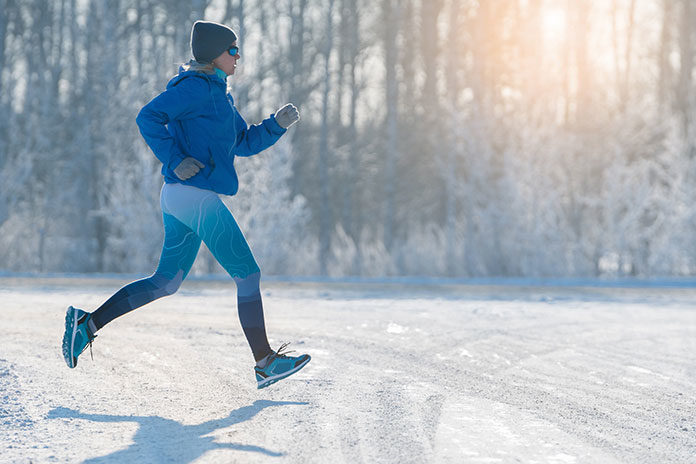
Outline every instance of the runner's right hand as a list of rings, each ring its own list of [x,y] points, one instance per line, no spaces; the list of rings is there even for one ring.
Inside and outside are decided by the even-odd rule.
[[[174,173],[182,180],[186,180],[195,175],[205,166],[204,164],[192,157],[187,157],[174,169]]]

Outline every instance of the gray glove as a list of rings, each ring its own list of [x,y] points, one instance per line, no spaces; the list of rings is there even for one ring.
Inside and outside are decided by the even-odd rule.
[[[288,103],[277,111],[275,115],[276,122],[282,127],[286,129],[299,120],[299,113],[296,107],[292,103]]]
[[[174,173],[182,180],[186,180],[195,175],[205,166],[204,164],[192,157],[187,157],[182,161],[180,162],[178,166],[174,169]]]

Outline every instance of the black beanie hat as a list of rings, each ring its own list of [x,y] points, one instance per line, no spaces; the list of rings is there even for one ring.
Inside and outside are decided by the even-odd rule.
[[[193,56],[197,62],[209,63],[223,52],[228,49],[233,42],[237,40],[235,32],[230,28],[224,25],[218,23],[206,21],[196,21],[193,26],[191,34],[191,48]]]

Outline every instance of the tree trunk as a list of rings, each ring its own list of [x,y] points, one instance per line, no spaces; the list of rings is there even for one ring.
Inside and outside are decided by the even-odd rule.
[[[670,108],[671,100],[669,92],[673,78],[672,67],[669,59],[672,48],[672,42],[673,0],[663,0],[662,3],[662,21],[660,43],[659,53],[658,57],[659,63],[659,77],[657,83],[658,103],[660,111],[661,115],[664,110]]]
[[[692,75],[694,64],[694,57],[692,35],[693,8],[691,0],[682,0],[682,13],[679,28],[680,68],[676,100],[679,107],[679,111],[682,121],[682,129],[685,136],[689,133],[690,117],[690,108],[692,92]]]
[[[445,171],[443,174],[445,178],[445,216],[446,258],[446,271],[449,276],[454,276],[456,272],[457,245],[456,240],[457,207],[456,188],[458,184],[457,173],[457,161],[455,155],[460,149],[455,144],[454,137],[447,137],[449,143],[443,151]],[[448,100],[451,106],[447,109],[453,113],[457,110],[457,102],[461,89],[458,73],[462,66],[461,53],[462,44],[460,40],[463,23],[463,6],[458,0],[450,3],[448,14],[448,25],[446,73]],[[453,129],[458,130],[457,126],[453,125]]]
[[[392,0],[383,0],[384,36],[385,58],[386,116],[385,121],[386,131],[385,161],[383,174],[384,178],[384,220],[383,243],[390,254],[393,250],[394,228],[394,220],[396,205],[396,185],[395,172],[399,149],[398,136],[398,87],[396,67],[398,59],[398,49],[397,41],[399,18],[399,5]]]
[[[331,89],[330,58],[333,45],[333,12],[334,0],[329,0],[327,15],[325,45],[323,53],[324,57],[324,77],[322,101],[322,117],[320,139],[318,171],[320,187],[320,228],[319,232],[320,252],[320,275],[327,275],[327,265],[330,249],[331,228],[332,220],[330,213],[329,182],[328,167],[330,155],[328,145],[330,117],[329,112],[329,96]]]

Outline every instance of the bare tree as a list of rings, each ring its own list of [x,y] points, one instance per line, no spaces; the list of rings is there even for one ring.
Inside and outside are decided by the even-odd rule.
[[[399,155],[398,110],[399,99],[396,68],[398,57],[398,46],[397,42],[399,18],[399,4],[394,0],[382,0],[382,12],[384,23],[383,39],[385,58],[384,62],[385,70],[386,109],[385,124],[386,135],[385,140],[385,158],[383,174],[384,198],[383,242],[387,250],[392,250],[394,235],[394,218],[396,206],[396,166]]]
[[[692,76],[694,65],[694,53],[693,38],[694,30],[692,26],[694,19],[694,8],[690,0],[681,0],[681,5],[679,29],[679,48],[680,64],[679,73],[676,91],[676,100],[682,120],[682,129],[685,135],[689,133],[691,120],[690,115],[690,110],[691,98],[693,94],[692,87]]]
[[[329,96],[331,92],[331,83],[330,62],[333,45],[334,28],[333,23],[333,14],[334,0],[329,0],[326,16],[325,45],[323,51],[323,67],[324,75],[323,79],[322,108],[318,171],[320,187],[320,207],[319,234],[320,252],[319,256],[320,262],[320,271],[322,275],[327,275],[327,264],[330,245],[331,227],[332,222],[329,192],[329,179],[328,166],[331,157],[328,145],[330,124],[329,101]]]
[[[672,43],[673,37],[672,33],[674,17],[674,0],[662,0],[662,15],[661,32],[658,57],[659,65],[659,76],[657,82],[657,97],[660,113],[666,108],[670,107],[672,100],[669,91],[671,87],[673,79],[673,72],[670,60],[670,54],[672,50]]]

